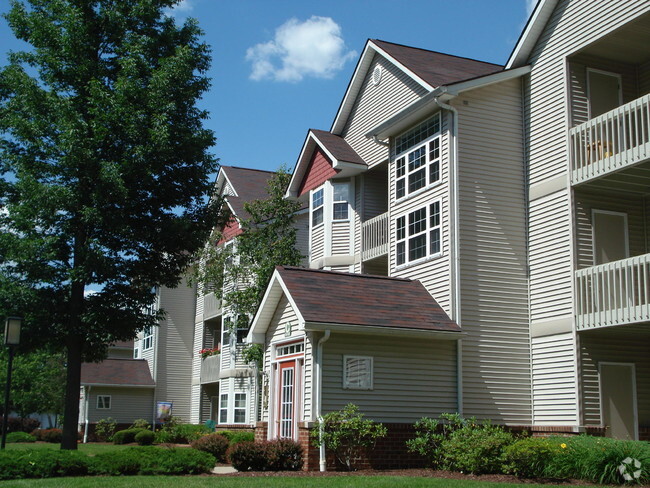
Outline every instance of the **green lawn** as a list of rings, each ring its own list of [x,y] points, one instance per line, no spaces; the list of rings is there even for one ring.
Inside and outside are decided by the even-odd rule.
[[[80,443],[78,446],[78,451],[90,454],[96,454],[109,450],[113,451],[131,446],[128,445],[120,445],[97,443],[90,443],[84,444]],[[60,449],[60,444],[56,443],[37,443],[10,443],[6,444],[6,450],[29,449]]]
[[[116,488],[137,486],[139,488],[158,488],[183,486],[183,488],[213,487],[224,488],[298,488],[302,487],[319,488],[512,488],[518,486],[536,487],[545,485],[528,484],[490,483],[432,478],[393,477],[387,476],[305,477],[238,477],[197,476],[177,477],[153,476],[149,477],[139,476],[137,477],[124,477],[64,478],[54,479],[9,481],[0,483],[2,487],[33,487],[43,488],[52,487],[75,488],[100,488],[105,487]]]

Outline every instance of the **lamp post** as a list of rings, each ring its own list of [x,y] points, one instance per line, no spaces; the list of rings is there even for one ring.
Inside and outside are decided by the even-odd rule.
[[[11,382],[12,366],[15,347],[20,343],[20,335],[22,323],[22,318],[18,317],[7,317],[5,324],[4,339],[4,343],[9,349],[9,353],[7,371],[7,376],[5,388],[4,414],[2,426],[2,435],[0,449],[5,450],[8,423],[10,391]]]

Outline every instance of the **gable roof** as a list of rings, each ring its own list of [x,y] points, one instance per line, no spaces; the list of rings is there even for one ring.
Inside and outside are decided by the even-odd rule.
[[[333,169],[335,169],[340,177],[344,177],[359,173],[367,169],[367,164],[342,137],[323,130],[310,129],[308,133],[295,166],[290,183],[286,193],[286,197],[297,197],[302,183],[307,173],[312,156],[316,149],[320,148],[330,161]]]
[[[228,181],[236,194],[227,196],[227,201],[233,213],[240,218],[250,218],[249,214],[244,209],[244,203],[256,200],[263,199],[268,197],[267,190],[268,181],[276,173],[268,171],[231,166],[221,166],[217,180],[217,186],[220,190],[223,186],[222,178]]]
[[[457,82],[501,71],[504,67],[499,65],[402,45],[374,39],[369,39],[358,62],[343,99],[339,107],[330,131],[334,134],[341,134],[353,107],[375,55],[379,54],[399,68],[428,91],[432,90],[439,86]]]
[[[147,387],[152,388],[156,385],[152,378],[147,362],[143,359],[113,359],[109,358],[99,363],[83,363],[81,370],[81,384],[88,386],[111,386],[134,387]]]
[[[293,307],[301,326],[308,330],[338,329],[357,332],[377,332],[381,331],[435,333],[460,333],[461,329],[442,309],[419,281],[415,280],[291,267],[277,266],[252,325],[249,337],[258,336],[266,332],[281,296],[285,294]]]

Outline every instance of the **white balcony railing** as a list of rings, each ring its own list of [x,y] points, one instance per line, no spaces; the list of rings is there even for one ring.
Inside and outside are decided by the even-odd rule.
[[[578,330],[616,325],[620,325],[650,321],[650,254],[646,254],[587,268],[576,271],[576,326]]]
[[[204,319],[208,319],[212,318],[221,314],[221,301],[216,297],[214,293],[209,293],[204,296]]]
[[[388,213],[383,213],[367,221],[362,224],[362,260],[368,260],[387,254],[389,249],[389,230]]]
[[[202,359],[201,368],[201,384],[209,383],[218,382],[220,373],[220,364],[221,358],[219,354]]]
[[[572,184],[584,182],[607,174],[642,161],[650,157],[650,93],[644,96],[590,120],[569,130],[572,167]]]

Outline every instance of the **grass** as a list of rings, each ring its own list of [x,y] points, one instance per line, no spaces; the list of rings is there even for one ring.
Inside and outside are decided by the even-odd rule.
[[[125,445],[119,445],[99,443],[90,443],[84,444],[80,443],[78,446],[78,451],[92,455],[107,451],[113,451],[133,446]],[[39,442],[37,443],[10,443],[6,444],[6,450],[45,449],[60,450],[60,444],[56,443],[43,443]]]
[[[300,488],[304,487],[315,488],[512,488],[518,486],[534,487],[545,485],[530,484],[494,483],[434,478],[400,477],[387,476],[301,477],[232,477],[198,476],[193,477],[165,476],[156,476],[140,477],[107,477],[65,478],[37,480],[22,480],[3,482],[1,487],[30,487],[47,488],[51,487],[74,488],[116,488],[138,486],[138,488],[160,488],[182,486],[186,488],[218,487],[223,488]]]

